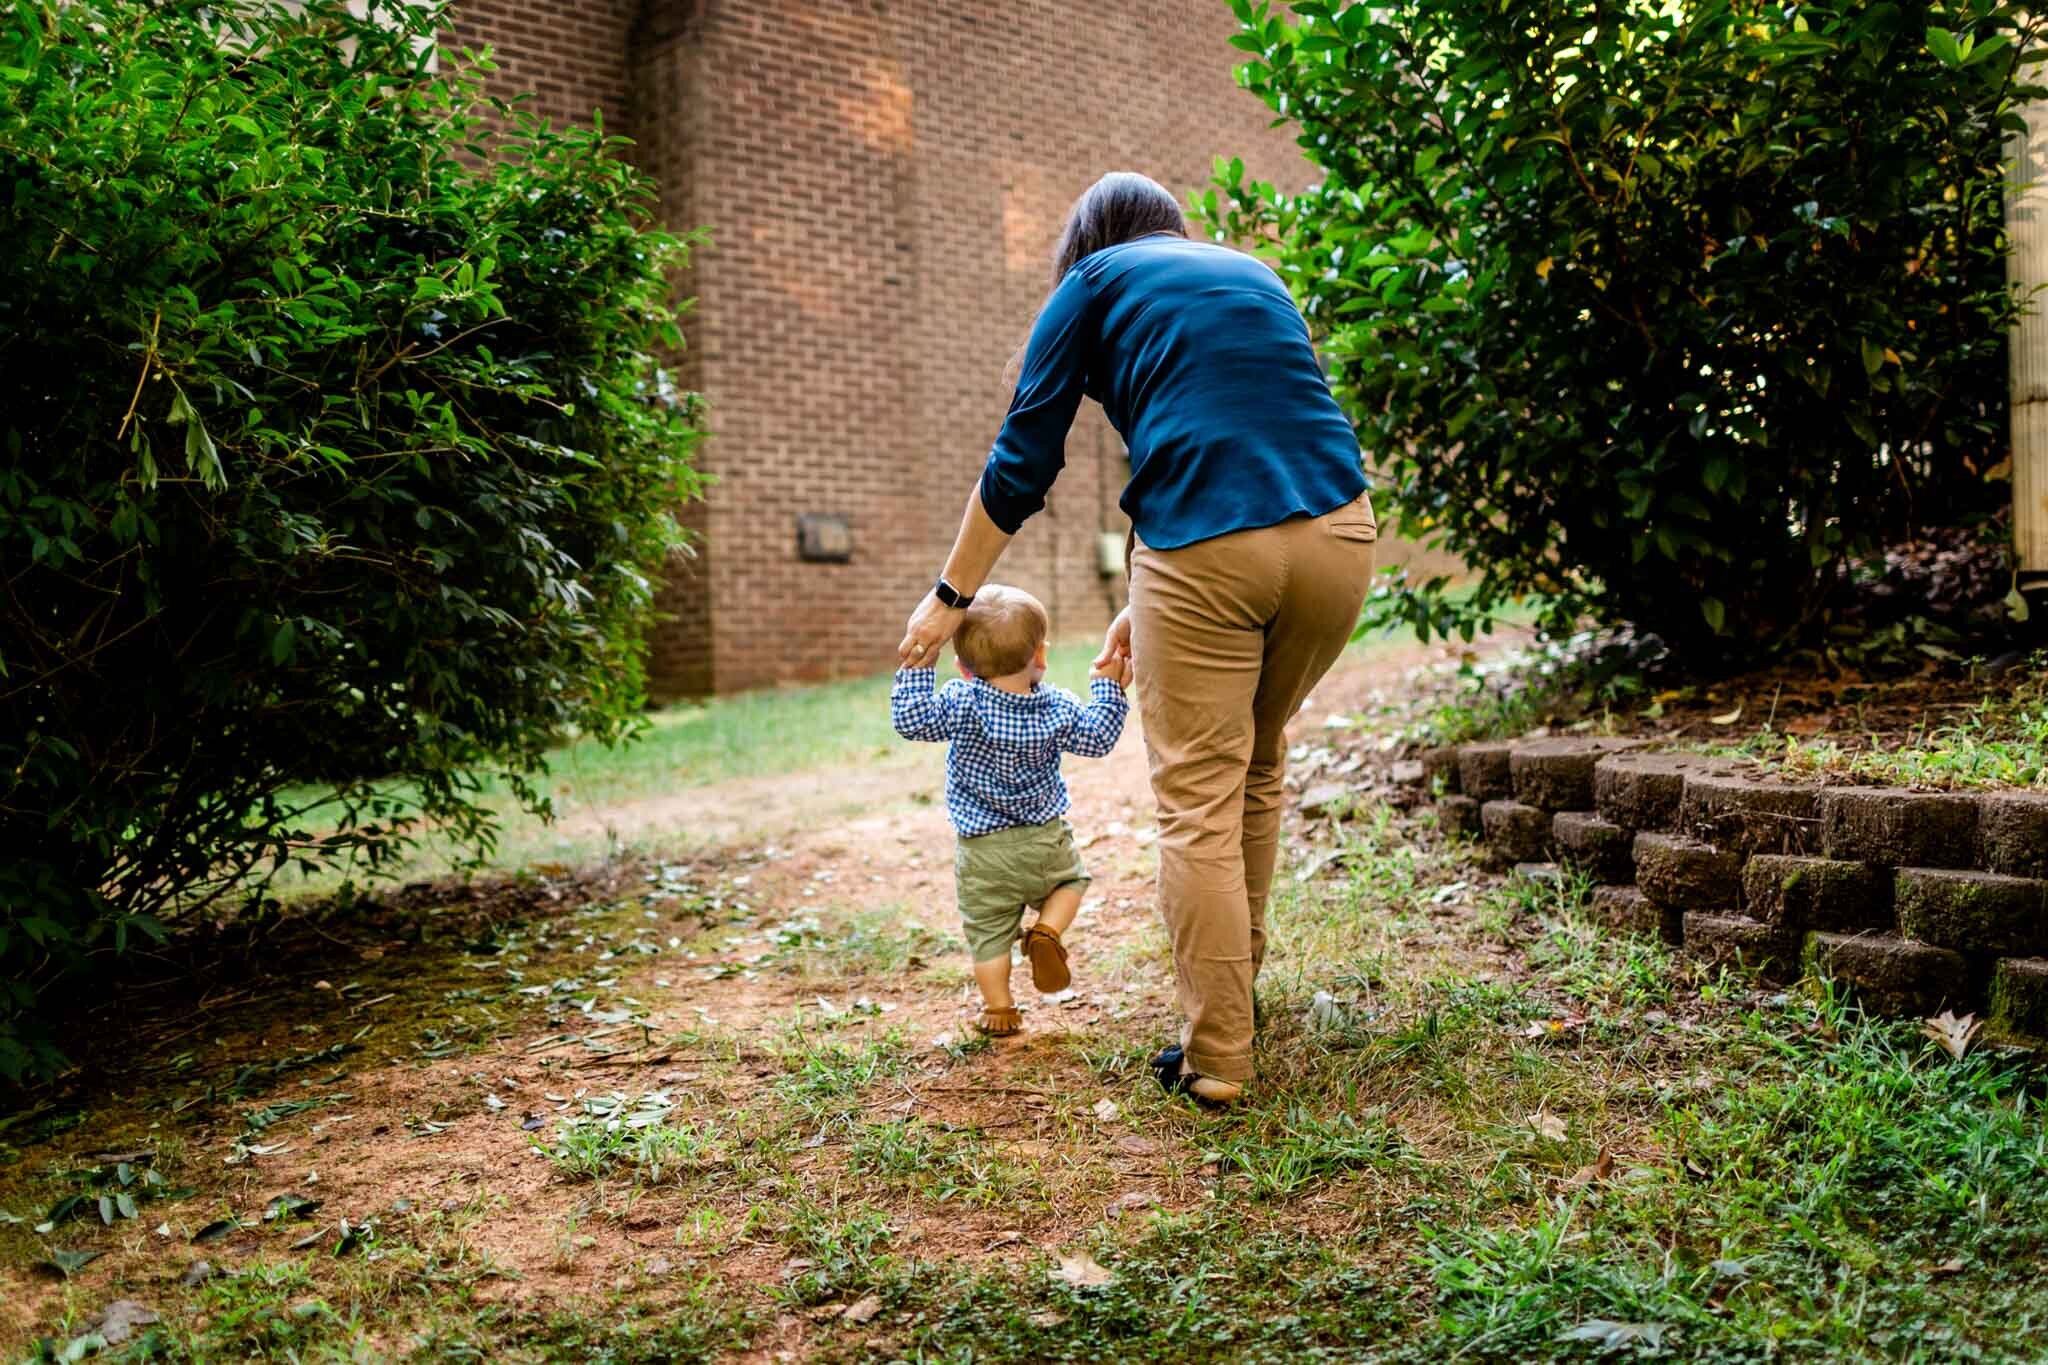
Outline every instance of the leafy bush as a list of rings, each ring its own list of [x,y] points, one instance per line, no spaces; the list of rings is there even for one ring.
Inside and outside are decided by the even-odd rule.
[[[436,18],[391,0],[360,21],[337,0],[233,8],[191,0],[14,0],[0,17],[0,319],[0,846],[2,1072],[54,1059],[22,1029],[38,990],[77,968],[161,934],[168,915],[249,888],[288,864],[354,857],[375,872],[427,822],[480,846],[492,837],[474,774],[501,769],[530,809],[546,805],[529,780],[565,731],[618,738],[637,714],[649,570],[677,543],[668,508],[692,491],[693,401],[672,391],[651,354],[679,342],[666,285],[687,244],[645,227],[649,188],[596,130],[557,133],[480,95],[477,64],[432,71],[422,42]]]
[[[1465,636],[1504,600],[1543,596],[1554,628],[1585,614],[1654,631],[1691,664],[1738,662],[1822,633],[1851,580],[1842,568],[1919,525],[1969,523],[2005,502],[2006,331],[2021,304],[2005,286],[2001,158],[2038,21],[1989,0],[1829,3],[1428,0],[1381,6],[1297,0],[1292,22],[1238,0],[1243,83],[1294,124],[1322,182],[1294,196],[1253,181],[1232,161],[1196,205],[1217,234],[1263,241],[1324,341],[1333,384],[1385,478],[1402,533],[1451,548],[1481,574],[1472,596],[1447,598],[1441,580],[1377,593],[1374,616]]]

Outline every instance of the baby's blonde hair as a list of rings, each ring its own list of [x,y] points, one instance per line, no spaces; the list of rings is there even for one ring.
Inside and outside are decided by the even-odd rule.
[[[986,680],[1014,675],[1028,667],[1049,635],[1049,616],[1041,602],[1025,591],[1001,585],[986,585],[977,593],[953,639],[955,653],[971,673]]]

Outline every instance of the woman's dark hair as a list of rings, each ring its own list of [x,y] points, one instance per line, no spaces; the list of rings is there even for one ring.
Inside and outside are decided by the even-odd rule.
[[[1179,204],[1168,190],[1148,177],[1134,172],[1109,172],[1076,199],[1067,217],[1054,252],[1051,285],[1055,290],[1077,261],[1099,250],[1150,235],[1163,233],[1186,237],[1186,223]],[[1005,380],[1013,383],[1020,374],[1029,336],[1012,355],[1005,371]]]
[[[1106,174],[1080,196],[1070,210],[1053,256],[1052,282],[1055,288],[1077,261],[1097,251],[1149,235],[1165,233],[1186,237],[1186,224],[1179,203],[1169,191],[1148,177],[1133,172],[1113,172]]]

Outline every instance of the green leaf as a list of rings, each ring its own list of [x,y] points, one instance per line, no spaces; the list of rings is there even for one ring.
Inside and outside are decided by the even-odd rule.
[[[1961,67],[1964,56],[1955,34],[1948,30],[1930,27],[1925,34],[1927,48],[1938,60],[1951,67]]]
[[[295,1194],[284,1194],[272,1198],[266,1206],[263,1217],[267,1221],[289,1221],[296,1218],[308,1216],[319,1209],[322,1201]]]
[[[1710,629],[1718,635],[1724,632],[1725,620],[1725,605],[1716,597],[1703,597],[1700,601],[1700,611]]]
[[[2001,34],[1992,35],[1977,43],[1968,55],[1963,64],[1966,68],[1974,66],[2012,47],[2009,38]]]
[[[2002,601],[2010,620],[2017,624],[2024,624],[2029,621],[2031,613],[2030,603],[2015,581],[2014,585]]]
[[[46,1247],[46,1264],[55,1269],[62,1278],[68,1279],[105,1253],[97,1251],[73,1251]]]

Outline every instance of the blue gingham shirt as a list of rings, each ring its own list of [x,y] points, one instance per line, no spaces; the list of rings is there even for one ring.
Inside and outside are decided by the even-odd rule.
[[[903,668],[897,673],[891,695],[892,723],[905,739],[950,743],[946,766],[948,814],[959,837],[968,838],[1011,827],[1040,824],[1066,813],[1070,798],[1058,766],[1063,751],[1091,758],[1108,755],[1120,737],[1129,707],[1121,687],[1107,678],[1090,679],[1090,701],[1085,705],[1065,690],[1039,684],[1029,695],[1006,692],[980,679],[951,681],[936,691],[934,668]]]

